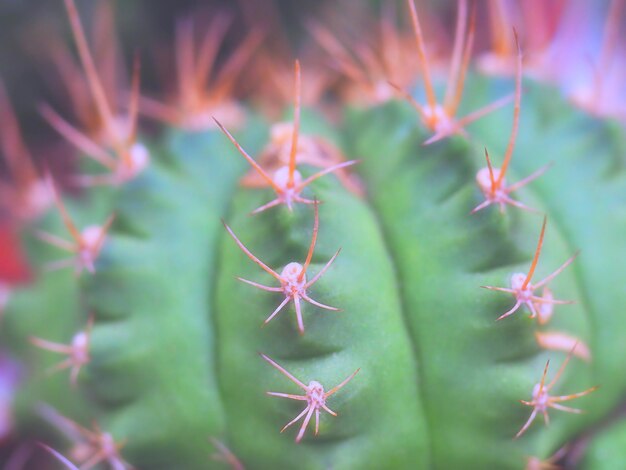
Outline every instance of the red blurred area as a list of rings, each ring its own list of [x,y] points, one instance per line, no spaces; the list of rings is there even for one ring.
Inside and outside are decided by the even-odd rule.
[[[27,283],[31,280],[32,274],[27,261],[26,256],[21,246],[18,232],[14,226],[6,221],[0,221],[0,282],[11,285]]]

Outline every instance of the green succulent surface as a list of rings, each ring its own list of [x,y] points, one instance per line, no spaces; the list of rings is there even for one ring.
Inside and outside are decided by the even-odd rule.
[[[41,402],[86,425],[92,417],[119,441],[126,441],[121,455],[140,470],[223,468],[210,458],[214,450],[208,438],[219,439],[249,468],[356,469],[404,468],[421,469],[522,469],[530,456],[546,458],[616,410],[626,391],[624,321],[626,265],[620,257],[626,238],[625,137],[614,123],[578,112],[552,89],[528,81],[524,91],[519,135],[507,180],[515,182],[552,161],[549,171],[513,196],[548,216],[546,234],[535,277],[544,278],[580,249],[579,257],[550,284],[557,298],[576,302],[557,306],[550,324],[539,327],[524,307],[510,317],[495,322],[515,301],[510,295],[480,288],[487,285],[508,287],[512,273],[529,271],[544,216],[510,207],[502,215],[495,206],[469,214],[484,199],[474,181],[488,148],[495,165],[500,163],[510,134],[512,112],[507,107],[469,127],[471,138],[453,137],[425,147],[427,135],[410,105],[394,100],[378,107],[345,109],[339,122],[331,123],[311,109],[303,113],[301,134],[317,136],[339,145],[346,157],[360,159],[354,170],[364,183],[366,195],[360,198],[347,190],[333,174],[317,179],[303,194],[319,200],[319,234],[307,277],[313,277],[341,247],[340,255],[310,291],[311,298],[341,310],[329,311],[303,303],[305,334],[298,334],[293,302],[264,327],[263,322],[285,297],[238,282],[237,277],[276,287],[276,281],[243,253],[222,225],[223,220],[252,253],[277,272],[290,262],[304,263],[313,232],[314,208],[298,203],[292,212],[282,205],[254,216],[249,213],[273,198],[272,190],[240,187],[239,180],[249,168],[220,130],[192,133],[169,129],[149,144],[153,162],[140,176],[116,189],[96,192],[68,209],[79,225],[102,222],[111,212],[117,216],[96,264],[96,273],[41,272],[33,286],[16,294],[8,307],[1,334],[33,373],[18,398],[23,433],[53,434],[36,412]],[[573,356],[553,392],[565,396],[600,384],[600,390],[571,403],[587,412],[580,415],[550,410],[551,424],[546,428],[540,415],[523,437],[512,439],[532,412],[518,400],[529,400],[549,358],[548,379],[556,373],[568,353],[542,349],[534,338],[537,330],[565,332],[590,346],[590,363]],[[299,423],[280,434],[281,427],[302,412],[302,403],[269,396],[265,392],[303,393],[258,354],[266,354],[307,385],[313,379],[330,389],[359,368],[357,375],[327,401],[336,417],[323,412],[317,437],[310,423],[302,443],[293,442]],[[77,389],[72,391],[64,374],[47,377],[44,372],[58,357],[31,347],[29,335],[67,343],[91,315],[94,319],[89,363],[81,372]],[[604,455],[625,459],[623,425],[595,440],[582,468],[599,469]],[[235,135],[252,156],[258,155],[268,139],[269,122],[252,114]],[[471,77],[465,105],[488,100],[501,91],[501,82]],[[36,239],[26,243],[33,263],[40,268],[59,253]],[[63,236],[59,215],[51,213],[35,226]],[[304,164],[300,169],[305,177],[317,170]]]

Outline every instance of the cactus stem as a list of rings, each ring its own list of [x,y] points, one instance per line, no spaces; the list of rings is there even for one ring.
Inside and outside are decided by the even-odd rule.
[[[516,439],[520,437],[528,428],[531,425],[538,413],[543,414],[546,425],[549,424],[548,408],[551,407],[563,411],[579,414],[583,412],[582,410],[561,405],[559,403],[584,396],[596,390],[599,386],[592,387],[582,392],[561,396],[550,396],[548,393],[558,380],[566,367],[574,352],[575,346],[574,346],[551,381],[546,386],[545,382],[550,360],[547,361],[540,382],[534,386],[531,401],[519,400],[522,404],[533,407],[533,411],[527,421],[514,437]]]
[[[354,372],[338,385],[326,392],[321,384],[316,381],[311,381],[307,386],[296,378],[285,369],[266,355],[261,354],[261,357],[306,392],[306,395],[297,395],[274,392],[267,392],[268,395],[273,396],[301,401],[307,401],[307,406],[297,417],[288,423],[281,429],[281,433],[305,416],[304,420],[296,437],[296,443],[299,443],[303,437],[309,422],[315,411],[315,435],[317,436],[319,432],[319,425],[320,409],[325,411],[333,416],[337,416],[337,413],[330,409],[326,404],[326,400],[349,382],[360,370],[360,368],[355,370]]]
[[[306,272],[313,256],[319,224],[318,204],[315,200],[315,218],[312,238],[304,265],[294,262],[287,264],[280,274],[272,269],[251,253],[237,237],[229,226],[224,224],[225,228],[241,249],[247,256],[269,274],[280,282],[281,287],[270,287],[238,277],[238,280],[263,290],[271,292],[282,292],[286,297],[264,322],[265,325],[274,318],[283,308],[288,303],[293,300],[295,307],[299,334],[305,334],[300,302],[301,299],[320,308],[333,311],[339,311],[339,309],[321,303],[310,298],[307,293],[308,288],[317,282],[330,266],[341,251],[339,249],[326,264],[312,279],[307,282]]]

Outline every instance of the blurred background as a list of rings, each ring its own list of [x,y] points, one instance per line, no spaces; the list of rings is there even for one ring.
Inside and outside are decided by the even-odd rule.
[[[399,0],[163,0],[85,0],[77,2],[85,28],[90,34],[96,54],[109,46],[107,42],[114,39],[123,55],[122,63],[130,64],[132,55],[138,53],[142,60],[142,92],[159,93],[163,86],[162,71],[157,70],[159,61],[171,51],[177,21],[186,17],[193,17],[200,31],[218,11],[232,16],[232,24],[222,46],[224,56],[252,29],[263,30],[263,48],[280,55],[294,57],[304,49],[311,49],[312,36],[306,24],[313,19],[327,24],[341,42],[371,41],[377,17],[392,4],[398,27],[406,28],[405,2]],[[29,0],[0,0],[0,77],[4,82],[29,145],[38,146],[58,137],[39,115],[38,106],[43,102],[50,103],[56,110],[67,106],[62,76],[55,70],[53,50],[63,43],[74,53],[68,21],[62,0],[51,1]],[[575,42],[568,47],[576,50],[583,67],[577,72],[584,76],[590,73],[584,70],[599,54],[610,0],[554,0],[550,1],[532,0],[495,2],[490,0],[478,2],[476,55],[490,47],[490,4],[501,3],[507,7],[509,19],[520,30],[525,29],[521,23],[533,20],[523,16],[536,9],[538,13],[550,12],[549,24],[541,25],[555,37],[574,25],[576,30]],[[452,36],[456,11],[456,2],[451,0],[418,0],[419,7],[428,17],[424,25],[429,37],[437,37],[439,41]],[[333,64],[319,46],[312,54],[331,68]],[[113,16],[111,23],[103,17],[105,10]],[[121,77],[129,75],[127,70],[118,72]]]

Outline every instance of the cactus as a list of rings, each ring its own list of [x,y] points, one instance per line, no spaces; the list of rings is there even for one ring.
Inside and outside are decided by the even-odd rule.
[[[515,79],[468,73],[477,12],[461,0],[448,89],[440,106],[436,98],[443,82],[433,70],[415,3],[406,2],[425,93],[413,73],[408,83],[384,79],[385,93],[372,75],[358,74],[357,90],[374,98],[354,103],[352,89],[338,107],[338,120],[301,102],[308,66],[295,61],[294,103],[279,124],[225,93],[185,99],[179,109],[139,96],[140,71],[136,60],[126,113],[121,120],[105,94],[72,0],[65,1],[99,120],[99,129],[78,130],[47,106],[43,116],[87,157],[80,182],[89,188],[81,199],[66,197],[50,177],[39,178],[23,153],[18,166],[30,169],[12,192],[22,226],[23,244],[36,274],[32,284],[11,290],[3,316],[1,343],[23,370],[10,408],[17,437],[45,443],[39,448],[24,444],[33,469],[57,463],[69,468],[201,469],[206,468],[550,468],[573,461],[571,450],[621,406],[625,394],[623,320],[625,265],[620,258],[626,233],[623,124],[604,114],[582,109],[545,81],[524,77],[521,45],[499,62]],[[604,452],[624,461],[623,420],[594,438],[580,468],[598,468]],[[355,67],[323,28],[315,23],[312,33],[346,70]],[[168,121],[162,133],[152,136],[136,131],[139,110]],[[242,45],[246,61],[261,41],[255,32]],[[178,41],[193,55],[184,27]],[[33,207],[24,194],[42,194]],[[73,252],[65,261],[59,247]]]

